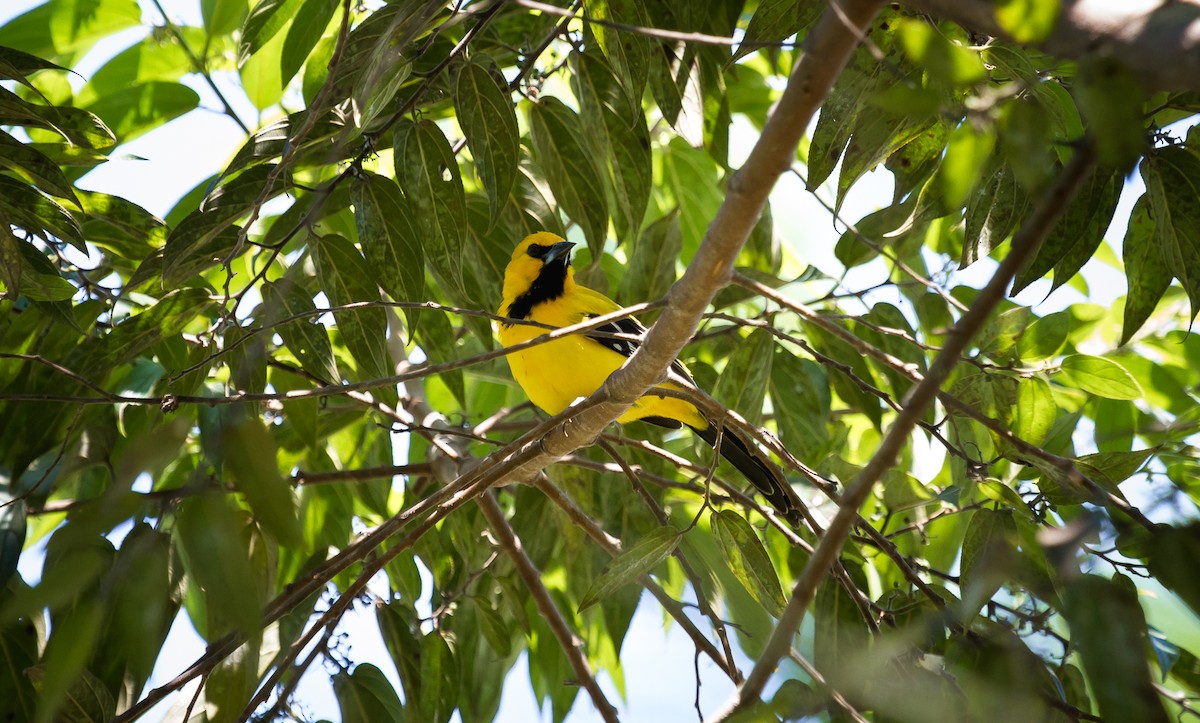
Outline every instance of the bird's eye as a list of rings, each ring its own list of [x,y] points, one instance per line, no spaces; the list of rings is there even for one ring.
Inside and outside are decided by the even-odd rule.
[[[531,257],[538,258],[543,258],[550,249],[550,246],[538,244],[533,244],[528,247],[527,252]]]

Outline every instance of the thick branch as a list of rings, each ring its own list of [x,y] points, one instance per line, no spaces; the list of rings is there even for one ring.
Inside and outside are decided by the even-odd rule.
[[[1120,60],[1153,89],[1169,91],[1200,90],[1200,4],[1192,0],[1062,0],[1058,19],[1053,30],[1037,47],[1053,56],[1074,59],[1093,54],[1107,55]],[[969,31],[1012,39],[996,20],[997,4],[991,0],[911,0],[905,4],[913,9],[954,21]]]

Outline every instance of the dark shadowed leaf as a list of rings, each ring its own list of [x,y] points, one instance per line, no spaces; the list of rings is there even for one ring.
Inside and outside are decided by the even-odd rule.
[[[1142,721],[1149,723],[1170,721],[1154,688],[1145,652],[1147,637],[1145,617],[1132,584],[1125,585],[1092,575],[1083,575],[1067,583],[1064,612],[1083,663],[1083,667],[1102,716],[1107,720]]]

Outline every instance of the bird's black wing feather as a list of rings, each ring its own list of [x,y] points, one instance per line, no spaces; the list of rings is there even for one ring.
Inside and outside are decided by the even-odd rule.
[[[604,346],[626,357],[631,357],[640,345],[640,341],[630,338],[615,338],[607,335],[618,334],[640,338],[646,332],[646,328],[636,319],[632,317],[625,317],[608,323],[584,333],[590,338]],[[684,365],[677,359],[671,363],[671,370],[685,379],[692,382],[690,374]],[[589,314],[588,318],[598,316],[597,314]]]

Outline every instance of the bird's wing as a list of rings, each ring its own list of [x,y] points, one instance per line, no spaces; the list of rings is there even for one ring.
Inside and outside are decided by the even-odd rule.
[[[590,338],[608,348],[626,357],[632,356],[640,344],[640,339],[647,330],[635,317],[627,316],[605,324],[585,334]],[[608,297],[587,287],[577,286],[575,292],[584,318],[592,318],[621,310],[623,307]],[[689,383],[695,384],[685,366],[677,359],[672,362],[671,372],[678,375]],[[613,338],[613,334],[623,335],[627,338]]]

